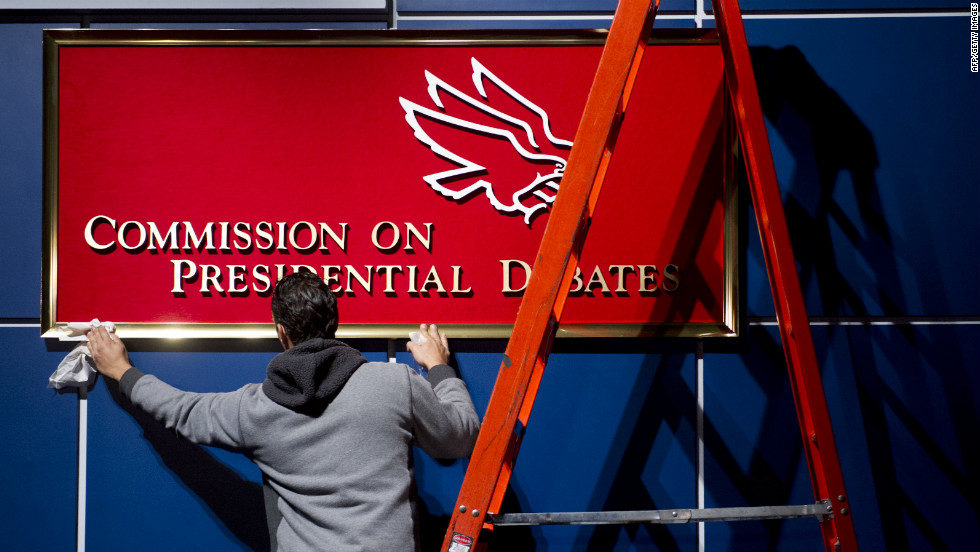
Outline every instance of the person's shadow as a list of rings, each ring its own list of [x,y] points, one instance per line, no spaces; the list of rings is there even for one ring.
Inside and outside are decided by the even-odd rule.
[[[243,478],[233,470],[212,456],[204,447],[191,443],[165,427],[135,406],[120,393],[118,383],[103,377],[112,399],[136,421],[143,431],[143,435],[153,448],[162,462],[206,507],[221,529],[237,541],[246,549],[261,552],[270,552],[270,537],[266,520],[265,502],[262,485]]]

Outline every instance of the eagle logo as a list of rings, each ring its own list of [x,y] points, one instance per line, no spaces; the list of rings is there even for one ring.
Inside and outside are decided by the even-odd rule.
[[[572,142],[557,137],[552,133],[548,114],[540,107],[506,83],[475,58],[471,58],[472,83],[480,98],[466,93],[426,70],[427,93],[435,107],[427,107],[399,96],[399,101],[405,113],[405,119],[414,132],[414,136],[437,156],[455,167],[427,174],[422,179],[433,189],[444,197],[461,202],[481,194],[485,195],[491,206],[505,216],[522,216],[528,227],[536,216],[546,212],[555,199]]]

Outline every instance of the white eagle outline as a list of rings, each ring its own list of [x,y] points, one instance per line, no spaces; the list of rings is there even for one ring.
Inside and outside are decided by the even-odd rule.
[[[556,193],[545,192],[544,187],[557,192],[565,168],[566,158],[540,153],[525,148],[512,130],[464,120],[399,97],[399,101],[405,113],[406,120],[413,130],[415,137],[428,147],[438,156],[458,166],[457,168],[424,176],[423,180],[439,193],[454,200],[462,200],[482,190],[494,208],[504,214],[522,213],[525,223],[530,226],[533,215],[552,204]],[[494,136],[507,140],[520,156],[531,162],[554,163],[555,169],[550,173],[537,175],[532,181],[512,194],[508,205],[495,196],[492,183],[482,179],[462,189],[453,189],[444,183],[484,172],[486,167],[457,155],[431,137],[422,127],[419,121],[419,115],[443,124],[476,133]],[[484,103],[459,90],[430,72],[425,70],[429,96],[438,109],[445,110],[439,91],[441,90],[473,108],[513,128],[521,128],[531,147],[540,151],[533,127],[528,122],[506,114],[486,104],[488,98],[485,86],[487,80],[540,119],[540,126],[548,141],[557,148],[565,149],[572,147],[572,142],[558,138],[551,131],[549,118],[546,112],[500,79],[476,59],[471,57],[473,83]],[[541,201],[529,206],[520,202],[531,194]]]

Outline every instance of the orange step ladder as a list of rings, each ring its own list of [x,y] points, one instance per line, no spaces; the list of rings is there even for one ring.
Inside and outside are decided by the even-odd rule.
[[[487,534],[496,526],[548,524],[667,523],[813,517],[819,521],[826,551],[858,551],[853,524],[791,245],[740,12],[737,0],[712,0],[724,61],[725,73],[759,229],[816,502],[804,505],[627,512],[566,512],[535,514],[503,514],[499,511],[559,322],[622,121],[660,0],[621,0],[614,18],[550,217],[537,255],[466,474],[442,546],[443,552],[464,552],[485,547]]]

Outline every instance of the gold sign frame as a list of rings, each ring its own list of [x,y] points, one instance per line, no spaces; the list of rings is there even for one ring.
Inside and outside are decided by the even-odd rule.
[[[572,45],[602,44],[605,38],[605,31],[569,32],[558,31],[526,32],[459,32],[434,35],[430,32],[392,31],[216,31],[50,30],[44,34],[44,123],[42,293],[41,326],[42,338],[57,337],[66,322],[58,320],[58,166],[59,50],[64,47],[85,46],[239,46],[305,45],[309,46],[393,44],[406,45],[447,46],[464,44],[511,45],[527,44]],[[738,335],[740,326],[738,285],[740,260],[739,239],[738,143],[729,107],[726,99],[725,120],[731,148],[724,172],[724,253],[723,320],[718,323],[637,324],[633,323],[587,323],[561,324],[558,337],[729,337]],[[276,338],[270,316],[270,323],[117,323],[118,333],[125,338],[183,339],[187,338],[252,339]],[[416,326],[409,324],[340,324],[338,338],[405,338]],[[455,338],[506,338],[511,334],[512,324],[469,323],[440,325]],[[654,30],[650,44],[719,44],[715,30]]]

